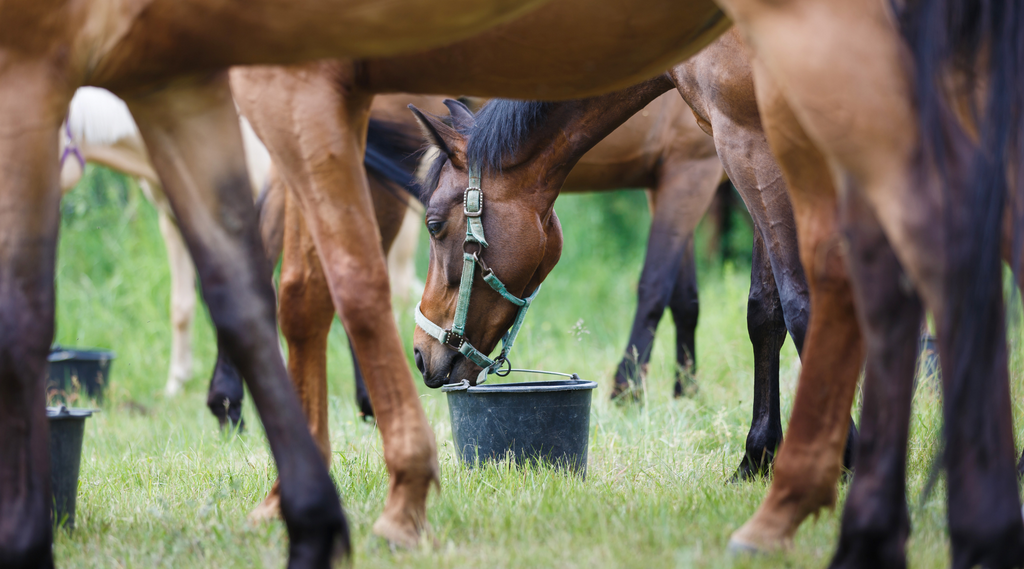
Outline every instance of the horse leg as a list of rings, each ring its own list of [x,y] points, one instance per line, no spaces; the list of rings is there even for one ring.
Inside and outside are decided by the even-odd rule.
[[[326,566],[336,554],[348,554],[349,546],[347,526],[335,489],[319,451],[303,421],[302,411],[291,385],[278,347],[274,294],[252,202],[236,112],[227,83],[226,72],[201,79],[179,82],[162,90],[126,99],[139,127],[193,257],[222,347],[248,384],[267,435],[281,480],[281,509],[290,536],[289,563],[291,567]]]
[[[807,332],[802,348],[802,367],[788,430],[776,458],[772,485],[760,508],[731,538],[730,548],[768,550],[788,546],[799,525],[809,515],[834,504],[836,484],[841,472],[842,455],[850,430],[849,415],[864,353],[839,232],[836,197],[828,165],[806,136],[770,78],[756,74],[757,97],[766,134],[788,184],[799,241],[800,258],[809,284],[811,306]]]
[[[239,104],[269,149],[282,176],[298,200],[327,277],[334,306],[339,313],[365,375],[391,479],[385,511],[374,525],[375,533],[401,545],[414,546],[426,524],[426,500],[430,485],[439,479],[434,438],[407,365],[391,307],[385,261],[362,162],[369,111],[369,98],[352,92],[352,72],[331,61],[292,68],[235,68],[231,78]],[[246,98],[251,88],[260,94],[258,100]]]
[[[224,342],[218,335],[217,346],[217,354],[213,371],[208,389],[207,406],[218,421],[221,431],[236,430],[241,433],[244,429],[244,421],[241,415],[244,390],[242,378],[238,370],[228,356]]]
[[[696,226],[708,207],[721,176],[721,162],[715,157],[666,163],[660,173],[656,190],[652,194],[652,221],[645,260],[638,288],[638,305],[625,354],[616,371],[612,393],[612,400],[626,395],[635,396],[642,392],[655,332],[665,308],[672,298],[682,263]],[[684,326],[683,331],[677,330],[677,337],[682,334],[685,341],[693,332],[685,328],[696,325],[696,293],[687,299],[679,299],[680,319]],[[683,350],[690,350],[689,356],[676,364],[691,369],[694,354],[692,345],[685,345]],[[691,292],[684,287],[680,293]]]
[[[285,210],[288,190],[272,163],[267,174],[267,182],[256,202],[258,214],[261,239],[270,265],[276,267],[282,255],[285,229]]]
[[[195,270],[181,235],[165,197],[158,198],[153,194],[158,190],[150,184],[150,195],[154,197],[154,203],[158,211],[159,226],[168,256],[171,286],[170,305],[172,336],[170,364],[168,379],[165,389],[166,396],[173,397],[180,392],[185,382],[191,379],[193,357],[192,346],[192,331],[197,300],[195,286]]]
[[[52,544],[49,432],[44,387],[48,354],[54,331],[54,278],[61,192],[57,169],[58,127],[71,95],[61,100],[49,81],[52,71],[0,59],[8,64],[0,67],[0,169],[0,244],[0,566],[16,568],[53,567]]]
[[[360,417],[367,421],[372,420],[374,415],[371,401],[367,390],[365,381],[354,350],[350,341],[350,349],[353,361],[353,366],[355,390],[355,397],[359,412]]]
[[[294,198],[288,195],[284,201],[283,246],[278,299],[278,319],[288,350],[287,366],[311,433],[326,464],[330,465],[331,451],[329,435],[326,376],[327,372],[327,342],[334,314],[328,286],[313,243]],[[279,512],[280,491],[279,480],[274,485],[262,503],[250,515],[250,520],[259,521],[274,518]]]
[[[415,262],[420,231],[423,225],[423,209],[414,205],[407,209],[394,243],[387,256],[389,279],[393,298],[399,302],[398,306],[408,305],[422,295],[422,284],[417,285]]]
[[[864,382],[860,437],[856,458],[858,469],[853,479],[843,512],[839,546],[830,566],[835,568],[872,567],[900,568],[906,566],[905,543],[910,531],[910,521],[905,492],[906,457],[917,350],[923,307],[916,293],[901,285],[900,280],[905,278],[901,266],[871,210],[859,195],[850,191],[843,199],[842,216],[859,316],[867,350],[867,362]]]
[[[780,351],[785,340],[787,331],[781,306],[781,302],[767,254],[764,241],[759,231],[755,230],[754,237],[750,291],[748,297],[747,326],[754,353],[754,394],[751,426],[746,439],[744,456],[733,478],[743,480],[765,475],[769,472],[776,452],[782,441],[779,384]]]
[[[676,330],[676,360],[675,381],[672,395],[677,398],[683,396],[692,397],[696,395],[699,387],[696,380],[695,333],[699,315],[699,302],[693,233],[685,238],[682,257],[678,265],[679,271],[668,304]]]
[[[216,417],[222,430],[232,429],[240,432],[244,430],[244,421],[241,415],[244,390],[241,377],[236,367],[232,364],[219,340],[215,365],[208,389],[207,406]],[[257,199],[258,224],[265,254],[270,266],[276,266],[282,254],[284,234],[285,203],[287,190],[272,164],[267,174],[267,180],[264,189]]]

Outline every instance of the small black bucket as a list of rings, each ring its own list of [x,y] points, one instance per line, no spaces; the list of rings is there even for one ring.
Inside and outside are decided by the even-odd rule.
[[[57,395],[69,404],[67,395],[84,390],[89,397],[101,402],[109,379],[110,367],[115,356],[114,352],[94,349],[74,349],[55,346],[48,355],[49,367],[47,386],[47,396]]]
[[[467,382],[444,386],[443,391],[447,393],[454,442],[459,455],[465,463],[471,466],[478,460],[501,460],[511,453],[518,464],[541,461],[561,467],[585,477],[588,457],[590,411],[592,392],[597,386],[597,382],[581,380],[574,375],[574,380],[502,384],[487,384],[470,387]]]
[[[92,415],[93,411],[85,409],[69,409],[62,405],[47,408],[50,430],[51,487],[53,498],[52,520],[59,526],[73,529],[75,519],[76,501],[85,423],[85,419]]]

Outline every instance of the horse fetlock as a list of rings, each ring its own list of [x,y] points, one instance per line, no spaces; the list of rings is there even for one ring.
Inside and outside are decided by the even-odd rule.
[[[310,486],[303,486],[301,493],[288,492],[282,500],[281,512],[287,526],[289,535],[289,568],[323,567],[329,566],[335,561],[348,557],[351,551],[351,545],[347,521],[341,508],[338,496],[328,478],[328,488],[310,492]]]
[[[790,548],[792,540],[801,523],[809,516],[818,512],[822,508],[835,506],[835,483],[827,488],[814,488],[813,485],[805,486],[795,481],[791,484],[777,476],[765,500],[753,517],[730,537],[730,549],[767,552]]]
[[[408,548],[415,547],[428,529],[426,505],[427,498],[431,485],[439,486],[439,480],[436,471],[428,474],[392,476],[387,502],[384,511],[373,526],[373,532],[396,546]]]
[[[436,450],[432,433],[427,429],[429,435],[428,444],[406,445],[400,456],[394,456],[394,452],[386,455],[390,473],[390,482],[388,496],[384,511],[373,527],[374,533],[401,547],[413,547],[419,542],[420,537],[427,528],[426,502],[431,486],[440,488],[439,468],[436,456]]]
[[[766,421],[760,421],[753,424],[746,439],[744,456],[733,480],[749,480],[771,474],[776,452],[781,444],[782,436],[781,425],[771,425]]]
[[[251,511],[248,516],[249,522],[255,525],[280,517],[280,480],[278,479],[273,484],[271,489],[265,499]]]

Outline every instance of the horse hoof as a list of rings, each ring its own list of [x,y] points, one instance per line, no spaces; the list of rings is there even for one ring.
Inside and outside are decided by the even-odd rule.
[[[643,399],[644,391],[642,386],[637,384],[623,385],[616,383],[613,389],[610,399],[617,404],[624,405],[634,403],[643,403]]]
[[[767,552],[756,546],[739,540],[734,537],[729,540],[727,547],[727,552],[732,555],[755,556],[764,554]]]
[[[382,516],[374,523],[372,530],[374,534],[386,540],[392,548],[411,549],[416,548],[424,538],[424,532],[419,531],[415,524],[407,523],[400,523]]]
[[[174,398],[178,396],[182,391],[182,381],[173,378],[168,380],[164,391],[166,398]]]
[[[279,497],[275,495],[269,495],[266,499],[249,513],[248,518],[249,522],[256,526],[272,520],[276,519],[280,517],[280,508]]]

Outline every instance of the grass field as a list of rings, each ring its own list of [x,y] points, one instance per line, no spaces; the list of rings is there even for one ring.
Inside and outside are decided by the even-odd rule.
[[[611,377],[629,331],[648,221],[645,198],[637,191],[611,195],[564,197],[556,205],[567,235],[562,262],[545,284],[516,346],[515,365],[576,372],[598,382],[591,419],[589,476],[584,482],[544,468],[517,469],[504,464],[468,471],[454,457],[445,395],[420,386],[421,399],[437,437],[443,489],[430,500],[431,536],[419,550],[394,552],[369,530],[382,508],[387,484],[379,438],[373,426],[357,420],[346,340],[338,324],[329,344],[330,421],[334,458],[331,467],[353,529],[354,561],[363,567],[819,567],[828,564],[838,532],[838,513],[828,511],[803,526],[789,554],[757,558],[733,557],[724,550],[730,533],[754,513],[768,483],[728,484],[740,457],[750,418],[752,358],[745,323],[748,265],[702,262],[700,269],[701,313],[697,339],[699,394],[693,399],[672,400],[672,319],[664,319],[653,355],[646,405],[622,407],[607,402]],[[222,436],[205,406],[205,389],[214,358],[213,334],[203,308],[196,329],[196,373],[182,397],[163,399],[169,344],[167,265],[153,210],[130,184],[106,171],[92,168],[86,181],[65,200],[58,274],[57,343],[116,350],[108,401],[87,426],[78,501],[77,530],[57,532],[55,551],[60,567],[281,567],[288,540],[281,522],[252,527],[245,516],[266,494],[276,473],[252,405],[245,410],[250,428],[240,436]],[[910,452],[909,485],[914,532],[909,545],[912,568],[948,566],[943,485],[922,503],[919,494],[936,449],[941,420],[938,395],[926,381],[916,395]],[[800,364],[789,341],[782,357],[783,418],[788,416]],[[413,326],[408,308],[399,315],[409,353]]]

